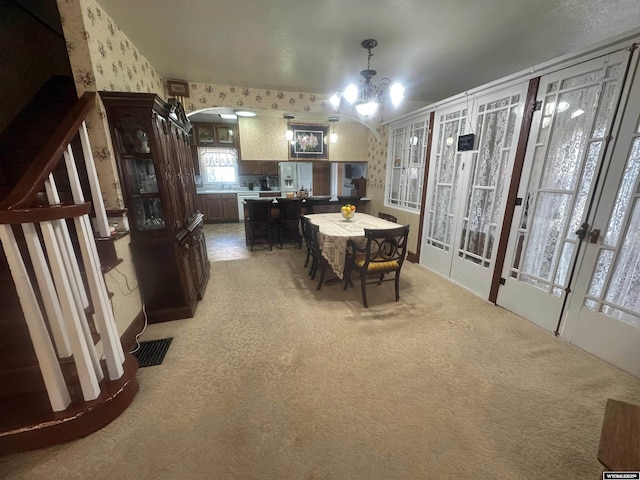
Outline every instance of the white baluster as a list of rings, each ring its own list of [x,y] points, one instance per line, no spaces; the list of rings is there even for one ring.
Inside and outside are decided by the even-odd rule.
[[[95,312],[94,319],[100,330],[110,379],[114,380],[120,378],[123,373],[124,353],[117,333],[113,316],[99,262],[96,262],[95,245],[88,215],[74,218],[87,277]]]
[[[57,350],[60,357],[69,357],[72,353],[67,330],[59,301],[43,251],[34,224],[30,223],[22,224],[22,226],[28,250],[31,257],[33,268],[42,298],[43,303]]]
[[[79,131],[89,183],[93,201],[93,205],[96,216],[97,229],[101,237],[110,237],[110,230],[103,200],[102,194],[91,148],[88,134],[86,126],[86,122],[83,121]]]
[[[85,310],[89,305],[88,299],[80,272],[76,255],[71,240],[67,224],[64,219],[52,221],[53,229],[55,234],[58,251],[61,255],[62,261],[71,290],[73,299],[87,347],[91,358],[96,378],[99,383],[104,377],[104,373],[93,342],[93,336],[90,330]],[[44,182],[48,200],[51,205],[58,205],[60,201],[55,180],[52,174],[50,174],[48,180]],[[71,323],[69,315],[64,317]]]
[[[81,319],[85,316],[84,311],[78,312],[76,303],[73,298],[70,284],[64,268],[52,222],[44,221],[41,225],[43,237],[63,312],[70,326],[69,333],[74,355],[74,360],[85,401],[96,399],[100,393],[99,380],[95,370],[101,371],[99,363],[97,370],[94,362],[97,358],[91,336],[87,337],[83,328]]]
[[[35,351],[53,412],[65,410],[70,403],[70,396],[67,388],[41,312],[38,307],[38,302],[17,244],[10,225],[0,225],[0,237],[16,288],[25,319]]]
[[[61,251],[66,270],[73,277],[70,278],[71,286],[74,292],[74,298],[80,298],[83,309],[88,307],[89,303],[73,246],[67,224],[65,220],[59,220],[54,222],[59,243],[62,247]],[[49,174],[49,178],[45,183],[45,188],[50,206],[60,204],[60,200],[53,174]]]
[[[74,219],[82,253],[83,259],[94,307],[94,319],[103,343],[110,378],[114,380],[120,378],[123,372],[124,354],[118,335],[114,317],[103,276],[101,272],[101,266],[89,217],[88,214]],[[84,196],[82,191],[72,150],[69,146],[64,155],[72,193],[75,204],[84,202]]]

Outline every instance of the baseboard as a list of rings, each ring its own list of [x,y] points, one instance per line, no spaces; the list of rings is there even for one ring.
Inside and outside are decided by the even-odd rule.
[[[408,252],[406,257],[409,262],[414,263],[419,263],[419,258],[417,254],[412,252]]]

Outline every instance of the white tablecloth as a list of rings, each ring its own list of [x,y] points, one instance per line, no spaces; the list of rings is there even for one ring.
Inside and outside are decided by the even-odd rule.
[[[343,278],[344,265],[345,261],[347,240],[352,239],[364,246],[365,242],[364,229],[384,229],[395,228],[400,225],[366,214],[357,212],[352,220],[348,221],[343,218],[341,213],[312,214],[306,216],[311,223],[319,226],[319,242],[323,257],[327,260],[335,273],[339,278]]]

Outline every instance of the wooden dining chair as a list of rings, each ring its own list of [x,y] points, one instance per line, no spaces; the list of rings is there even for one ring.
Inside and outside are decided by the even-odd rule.
[[[269,246],[270,251],[273,247],[273,227],[274,223],[272,217],[273,198],[246,198],[245,202],[247,206],[248,216],[245,220],[248,227],[250,249],[252,252],[257,239],[263,238]]]
[[[302,238],[300,234],[299,225],[302,206],[302,198],[278,198],[276,199],[279,209],[279,218],[277,223],[279,235],[280,247],[282,250],[285,238],[289,238],[301,248]]]
[[[367,278],[373,275],[378,277],[375,283],[380,284],[384,281],[394,280],[396,301],[399,301],[399,288],[400,272],[406,256],[409,225],[405,225],[397,228],[385,229],[364,229],[366,241],[365,247],[361,247],[352,239],[347,240],[347,247],[344,274],[344,291],[349,285],[353,285],[351,281],[351,273],[356,270],[360,275],[362,299],[364,307],[368,309],[368,304],[366,292]],[[384,279],[386,273],[395,273],[394,278]]]
[[[330,203],[330,196],[318,196],[316,197],[309,197],[305,199],[306,211],[307,214],[316,213],[324,213],[320,207],[328,206]]]
[[[393,215],[386,213],[382,212],[378,212],[378,218],[379,218],[395,223],[397,223],[397,217]]]
[[[320,290],[324,281],[326,271],[330,266],[328,261],[322,256],[321,249],[319,242],[319,226],[309,222],[309,228],[311,241],[312,255],[312,265],[310,275],[313,280],[314,279],[319,269],[320,275],[316,290]]]
[[[312,243],[311,237],[310,222],[308,218],[303,215],[300,215],[300,229],[306,248],[306,256],[304,266],[306,269],[309,264],[309,260],[312,259]],[[313,268],[313,261],[311,266]]]

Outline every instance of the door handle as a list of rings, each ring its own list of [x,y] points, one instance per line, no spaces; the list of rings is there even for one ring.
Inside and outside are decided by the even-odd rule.
[[[594,229],[589,232],[589,243],[596,244],[598,243],[600,237],[601,231],[600,229]]]
[[[581,241],[585,239],[589,226],[588,223],[584,222],[581,226],[575,233]]]

